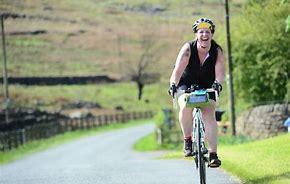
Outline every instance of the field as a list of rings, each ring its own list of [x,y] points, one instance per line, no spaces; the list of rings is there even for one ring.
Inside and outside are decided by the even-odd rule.
[[[58,1],[52,0],[48,1],[32,0],[21,1],[1,0],[0,12],[10,12],[25,16],[25,18],[14,19],[10,18],[6,19],[5,23],[9,76],[54,76],[107,74],[121,76],[127,72],[128,66],[136,65],[142,53],[141,43],[145,37],[153,40],[155,47],[160,47],[158,60],[150,65],[150,70],[161,71],[163,78],[167,79],[179,49],[184,42],[193,38],[191,26],[195,19],[202,16],[212,17],[217,26],[216,39],[221,41],[224,47],[225,28],[224,21],[224,9],[223,2],[219,0],[204,1],[200,0],[190,1],[166,1],[162,0],[138,1],[129,0],[125,1],[82,1],[72,0]],[[232,5],[233,17],[241,7],[242,1],[233,1]],[[42,34],[27,34],[34,31],[42,31]]]
[[[203,0],[169,1],[162,0],[140,1],[126,0],[120,1],[83,1],[71,0],[57,1],[53,0],[45,1],[25,0],[27,1],[1,0],[0,11],[14,13],[25,17],[13,19],[11,18],[5,19],[6,44],[7,56],[8,76],[84,76],[105,74],[128,81],[128,77],[137,72],[144,50],[144,41],[151,40],[150,50],[151,58],[145,72],[158,73],[162,76],[155,84],[145,86],[142,102],[136,100],[137,96],[137,89],[134,83],[127,82],[111,85],[100,85],[33,87],[10,85],[9,89],[12,106],[24,106],[35,107],[47,110],[58,110],[63,104],[74,101],[92,101],[100,104],[105,109],[114,110],[117,105],[121,106],[126,110],[158,109],[170,106],[170,101],[166,94],[168,79],[172,70],[178,51],[184,42],[193,39],[193,34],[191,30],[191,26],[194,20],[203,16],[212,18],[217,26],[216,38],[225,49],[225,37],[224,4],[222,0],[201,1]],[[232,16],[236,16],[240,11],[244,1],[240,0],[231,1],[231,10]],[[4,91],[1,87],[0,100],[3,101]],[[224,99],[224,104],[226,105],[228,99]],[[0,70],[3,71],[3,65],[0,65]],[[0,57],[4,57],[2,51]]]
[[[158,84],[149,85],[145,87],[143,99],[139,101],[137,98],[137,88],[135,83],[120,83],[118,84],[87,85],[59,86],[33,86],[27,87],[16,85],[10,88],[13,101],[12,100],[13,106],[17,106],[36,107],[40,109],[52,111],[60,111],[64,105],[74,102],[92,102],[100,105],[102,109],[99,109],[105,113],[115,111],[119,107],[126,111],[133,111],[158,110],[162,107],[167,107],[171,105],[171,101],[167,93],[167,86]]]

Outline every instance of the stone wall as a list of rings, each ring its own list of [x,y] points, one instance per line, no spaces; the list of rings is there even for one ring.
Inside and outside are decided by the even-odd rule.
[[[18,77],[9,77],[8,79],[8,83],[11,84],[31,85],[60,85],[62,84],[67,85],[86,84],[92,84],[109,83],[118,82],[118,80],[113,78],[106,75],[100,75],[98,76],[73,76],[45,77]],[[1,76],[0,81],[0,85],[3,81],[3,78]]]
[[[255,139],[261,139],[271,137],[277,135],[282,132],[283,132],[287,131],[283,125],[284,121],[289,117],[290,108],[289,104],[275,104],[271,105],[265,105],[254,107],[240,115],[237,120],[236,124],[236,128],[237,134],[246,135],[251,137]]]
[[[56,122],[63,119],[67,119],[69,118],[57,112],[53,113],[50,113],[45,111],[41,111],[36,109],[24,108],[16,108],[12,109],[9,109],[9,123],[5,122],[5,112],[4,110],[0,110],[0,132],[15,130],[25,128],[23,127],[32,126],[38,124],[46,123],[51,122]]]

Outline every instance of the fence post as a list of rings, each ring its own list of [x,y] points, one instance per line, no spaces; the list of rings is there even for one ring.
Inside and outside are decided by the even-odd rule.
[[[162,145],[162,132],[160,128],[158,128],[156,132],[157,132],[157,143],[160,145]]]
[[[105,125],[109,124],[108,119],[108,115],[104,115],[104,117]]]
[[[80,119],[80,128],[81,130],[85,130],[86,126],[85,124],[85,120],[82,116]]]
[[[12,148],[12,143],[11,136],[12,138],[11,134],[11,131],[9,131],[8,134],[8,149],[11,150]]]
[[[89,117],[87,120],[87,129],[90,130],[92,125],[92,117]]]
[[[121,115],[121,121],[123,124],[126,120],[126,115],[127,114],[123,113]]]
[[[135,120],[137,116],[136,117],[136,112],[134,110],[131,114],[131,119],[134,120]]]
[[[4,133],[0,132],[0,151],[4,151]]]
[[[96,125],[98,127],[102,125],[102,119],[101,115],[98,115],[96,119],[97,120]]]
[[[126,113],[126,115],[125,122],[126,122],[132,119],[132,113]]]
[[[20,130],[21,136],[21,145],[25,144],[26,142],[26,132],[25,128],[24,128]]]

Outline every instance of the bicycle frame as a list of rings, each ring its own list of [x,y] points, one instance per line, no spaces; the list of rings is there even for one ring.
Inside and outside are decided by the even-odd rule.
[[[199,171],[200,180],[200,184],[206,184],[206,164],[204,163],[208,162],[208,159],[206,155],[208,151],[205,145],[205,129],[201,113],[201,108],[209,104],[211,99],[212,100],[217,101],[218,97],[217,92],[213,89],[206,89],[198,90],[191,88],[190,89],[184,90],[180,90],[180,95],[176,94],[175,99],[177,99],[177,95],[179,97],[178,102],[179,105],[183,107],[191,108],[193,109],[192,113],[193,119],[193,129],[192,136],[194,139],[193,143],[193,147],[195,158],[196,169],[200,170]],[[210,92],[214,92],[215,96],[214,99],[209,98],[209,93],[212,93]],[[189,96],[192,95],[194,96]]]
[[[199,108],[195,108],[193,111],[193,136],[194,140],[197,140],[198,131],[200,133],[201,143],[202,143],[201,145],[203,150],[206,149],[204,138],[205,138],[205,129],[203,121],[201,115],[201,110]],[[200,127],[198,129],[198,123]]]
[[[205,140],[205,135],[204,124],[201,116],[201,112],[200,108],[194,108],[193,113],[193,134],[194,142],[193,142],[195,158],[196,169],[198,169],[199,170],[200,184],[206,184],[206,169],[205,162],[207,162],[208,158],[204,155],[208,152],[205,145],[204,138]]]

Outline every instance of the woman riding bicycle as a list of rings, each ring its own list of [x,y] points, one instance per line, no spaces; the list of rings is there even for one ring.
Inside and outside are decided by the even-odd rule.
[[[224,56],[221,48],[212,38],[215,31],[215,26],[211,20],[206,18],[200,18],[193,24],[192,28],[195,34],[195,39],[184,44],[179,52],[170,80],[170,85],[169,92],[173,97],[177,91],[187,89],[193,85],[197,85],[201,88],[207,89],[208,88],[213,88],[219,92],[220,92],[222,88],[221,84],[224,80],[224,76],[225,72],[224,67]],[[209,167],[218,167],[222,164],[217,155],[217,123],[215,117],[215,110],[216,106],[214,102],[209,105],[201,109],[203,119],[205,123],[205,134],[209,150]],[[193,156],[192,143],[192,109],[184,106],[180,106],[179,111],[179,119],[184,138],[184,150],[185,156]]]

